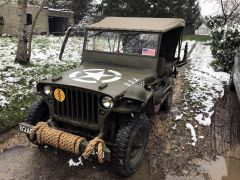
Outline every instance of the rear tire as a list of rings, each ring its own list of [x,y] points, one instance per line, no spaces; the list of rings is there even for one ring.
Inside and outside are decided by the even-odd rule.
[[[161,106],[161,110],[165,111],[169,111],[171,109],[172,103],[173,90],[172,87],[169,91],[169,93],[167,97],[164,101]]]
[[[48,120],[49,116],[49,111],[48,106],[43,98],[42,97],[40,98],[33,103],[28,113],[26,120],[26,122],[32,125],[36,125],[38,122],[42,121],[46,122]]]
[[[146,149],[149,132],[149,121],[146,115],[144,114],[139,114],[134,117],[135,118],[129,119],[128,123],[124,125],[119,129],[117,134],[116,137],[114,147],[112,151],[112,160],[114,167],[115,172],[119,175],[125,176],[125,177],[129,176],[137,170],[143,161],[145,149]]]

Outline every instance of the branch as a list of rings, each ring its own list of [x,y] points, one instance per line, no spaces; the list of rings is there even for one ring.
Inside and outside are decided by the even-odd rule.
[[[42,2],[37,12],[33,21],[29,36],[29,40],[28,51],[28,56],[30,60],[31,54],[31,50],[32,38],[33,34],[36,24],[38,18],[42,10],[45,5],[47,0],[42,0]]]
[[[232,9],[230,14],[228,16],[228,20],[232,15],[240,6],[240,4],[237,4],[235,8]]]
[[[230,18],[231,20],[231,18],[235,12],[240,6],[240,4],[237,4],[236,7],[233,8],[228,16],[227,16],[225,20],[226,21],[225,25]]]
[[[227,16],[225,12],[223,1],[224,0],[219,1],[221,2],[222,13],[223,13],[225,20],[226,22]]]

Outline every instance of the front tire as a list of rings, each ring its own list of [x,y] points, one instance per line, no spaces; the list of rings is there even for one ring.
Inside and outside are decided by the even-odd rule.
[[[49,117],[49,110],[47,105],[44,99],[42,97],[40,98],[32,104],[31,108],[29,110],[26,120],[26,122],[30,124],[35,125],[39,122],[42,121],[47,121]]]
[[[114,147],[112,153],[112,160],[114,164],[115,172],[119,175],[125,176],[129,176],[137,170],[141,164],[143,160],[149,134],[149,121],[146,115],[144,114],[138,114],[133,118],[129,118],[129,119],[128,123],[120,128],[116,136]]]

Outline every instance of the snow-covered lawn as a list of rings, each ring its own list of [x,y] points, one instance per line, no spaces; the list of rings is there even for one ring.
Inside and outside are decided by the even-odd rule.
[[[58,74],[68,69],[76,67],[80,62],[83,39],[79,37],[70,37],[63,56],[63,60],[61,61],[58,60],[59,51],[64,37],[56,37],[52,36],[48,37],[44,36],[36,36],[33,40],[32,55],[31,60],[31,64],[26,67],[13,62],[14,61],[17,43],[16,38],[12,38],[4,37],[0,38],[0,132],[6,120],[14,118],[14,115],[19,115],[19,113],[14,112],[19,110],[23,111],[22,113],[23,117],[26,109],[35,97],[34,90],[37,81],[46,77],[53,76]],[[17,119],[22,118],[21,113],[20,113],[20,117],[15,117]]]

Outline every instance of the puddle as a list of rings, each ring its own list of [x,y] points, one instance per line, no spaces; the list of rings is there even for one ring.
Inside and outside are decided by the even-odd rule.
[[[158,163],[153,163],[153,165],[150,165],[150,162],[146,160],[145,159],[138,171],[132,175],[132,176],[127,179],[130,180],[165,180],[165,176],[163,171],[162,171],[161,167],[158,166]]]
[[[218,156],[216,161],[210,161],[202,160],[199,162],[199,166],[198,171],[199,175],[190,177],[186,177],[172,176],[168,175],[166,176],[166,180],[212,180],[240,180],[240,160],[229,158],[225,158],[221,156]]]
[[[145,160],[141,167],[140,168],[134,175],[127,179],[130,180],[147,180],[145,179],[152,180],[240,180],[240,160],[229,158],[225,158],[221,156],[218,156],[216,160],[217,161],[212,161],[202,160],[198,163],[199,165],[198,172],[195,173],[199,175],[186,177],[184,176],[175,176],[167,175],[165,176],[163,171],[159,165],[157,165],[157,171],[156,168],[151,166],[149,162]]]
[[[203,160],[200,163],[199,172],[209,174],[211,180],[240,180],[240,160],[238,160],[230,158],[225,158],[221,156],[218,156],[216,161],[210,161],[210,162]]]

